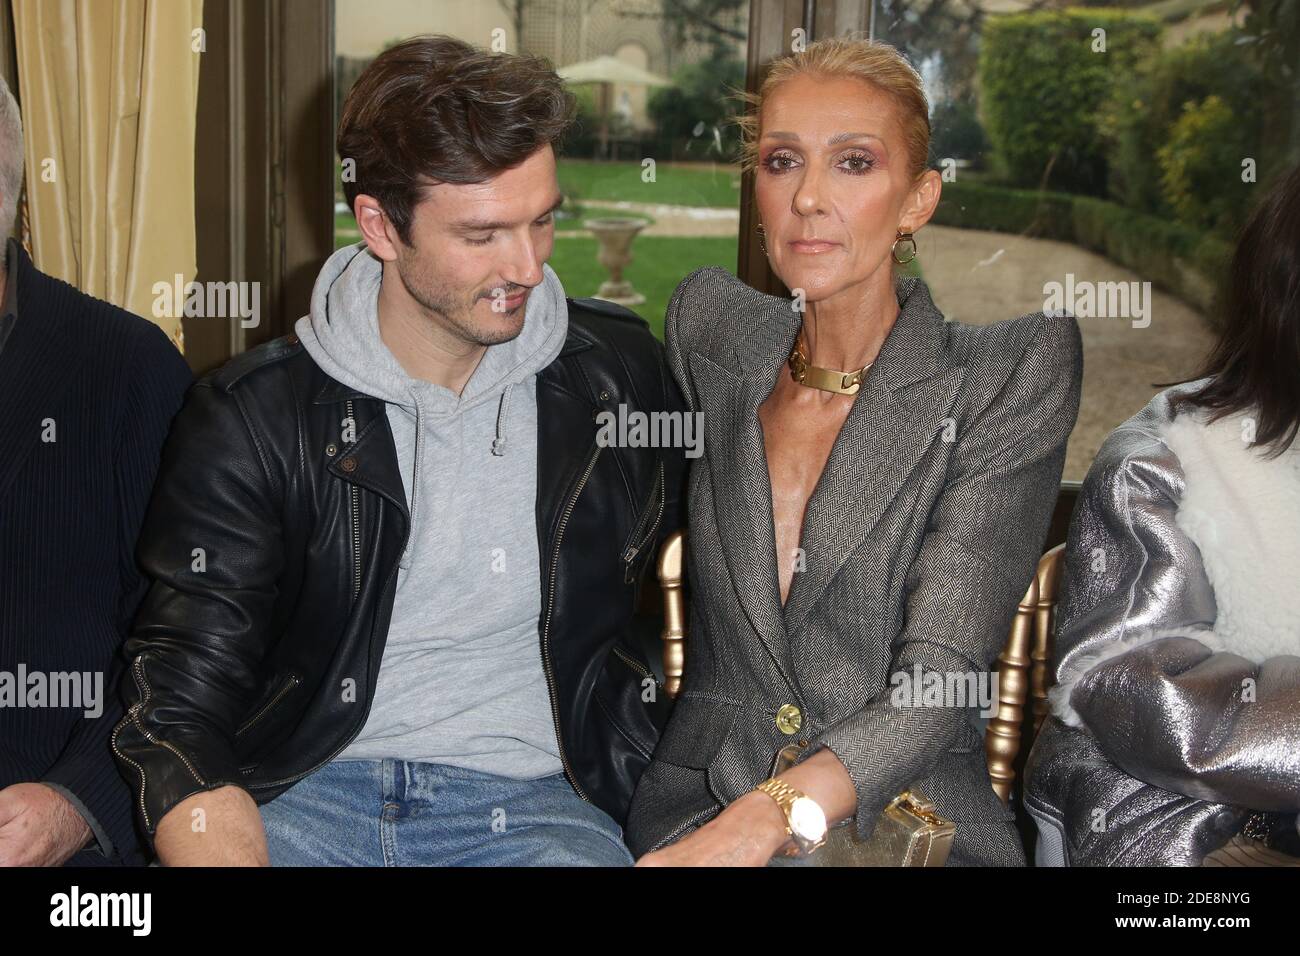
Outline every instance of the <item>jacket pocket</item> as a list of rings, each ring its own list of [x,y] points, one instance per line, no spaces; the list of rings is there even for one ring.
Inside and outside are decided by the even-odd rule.
[[[644,689],[646,679],[652,681],[656,688],[656,695],[663,690],[663,683],[647,664],[635,654],[615,644],[611,649],[612,657],[621,664],[637,678],[638,686]]]
[[[295,674],[290,673],[278,681],[271,682],[270,689],[261,702],[251,710],[249,714],[236,730],[235,735],[237,739],[257,727],[290,693],[301,681]]]
[[[679,766],[697,769],[708,769],[729,733],[737,713],[738,705],[715,698],[696,696],[684,691],[674,704],[672,715],[655,751],[654,758]]]

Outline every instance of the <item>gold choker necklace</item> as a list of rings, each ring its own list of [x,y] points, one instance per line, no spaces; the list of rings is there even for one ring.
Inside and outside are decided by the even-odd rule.
[[[802,385],[835,393],[852,395],[857,393],[864,375],[873,363],[869,362],[859,370],[851,372],[814,366],[809,364],[802,345],[802,329],[796,337],[788,362],[793,380]]]

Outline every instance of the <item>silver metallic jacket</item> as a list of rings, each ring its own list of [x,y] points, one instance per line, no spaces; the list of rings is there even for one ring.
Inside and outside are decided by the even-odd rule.
[[[1195,865],[1235,834],[1253,811],[1300,811],[1300,589],[1300,442],[1272,461],[1250,448],[1252,421],[1238,414],[1208,426],[1199,412],[1172,413],[1170,388],[1107,438],[1084,484],[1069,532],[1054,658],[1057,686],[1050,692],[1054,715],[1045,722],[1026,765],[1025,806],[1039,824],[1039,865]]]

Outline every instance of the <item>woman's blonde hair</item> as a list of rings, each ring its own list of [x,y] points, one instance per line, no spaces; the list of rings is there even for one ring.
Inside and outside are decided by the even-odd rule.
[[[846,77],[862,80],[888,95],[898,108],[899,121],[903,131],[913,182],[928,169],[930,137],[929,107],[920,76],[896,48],[884,42],[852,37],[835,37],[813,42],[803,50],[774,61],[757,93],[738,93],[749,108],[735,120],[742,133],[742,168],[748,172],[757,166],[757,150],[762,101],[783,84],[798,75],[809,74],[830,78]]]

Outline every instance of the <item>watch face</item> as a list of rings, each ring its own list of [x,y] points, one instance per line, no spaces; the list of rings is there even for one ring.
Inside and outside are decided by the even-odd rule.
[[[806,840],[815,841],[824,838],[827,830],[827,822],[822,808],[813,800],[807,797],[800,797],[793,801],[790,808],[789,822],[792,833]]]

